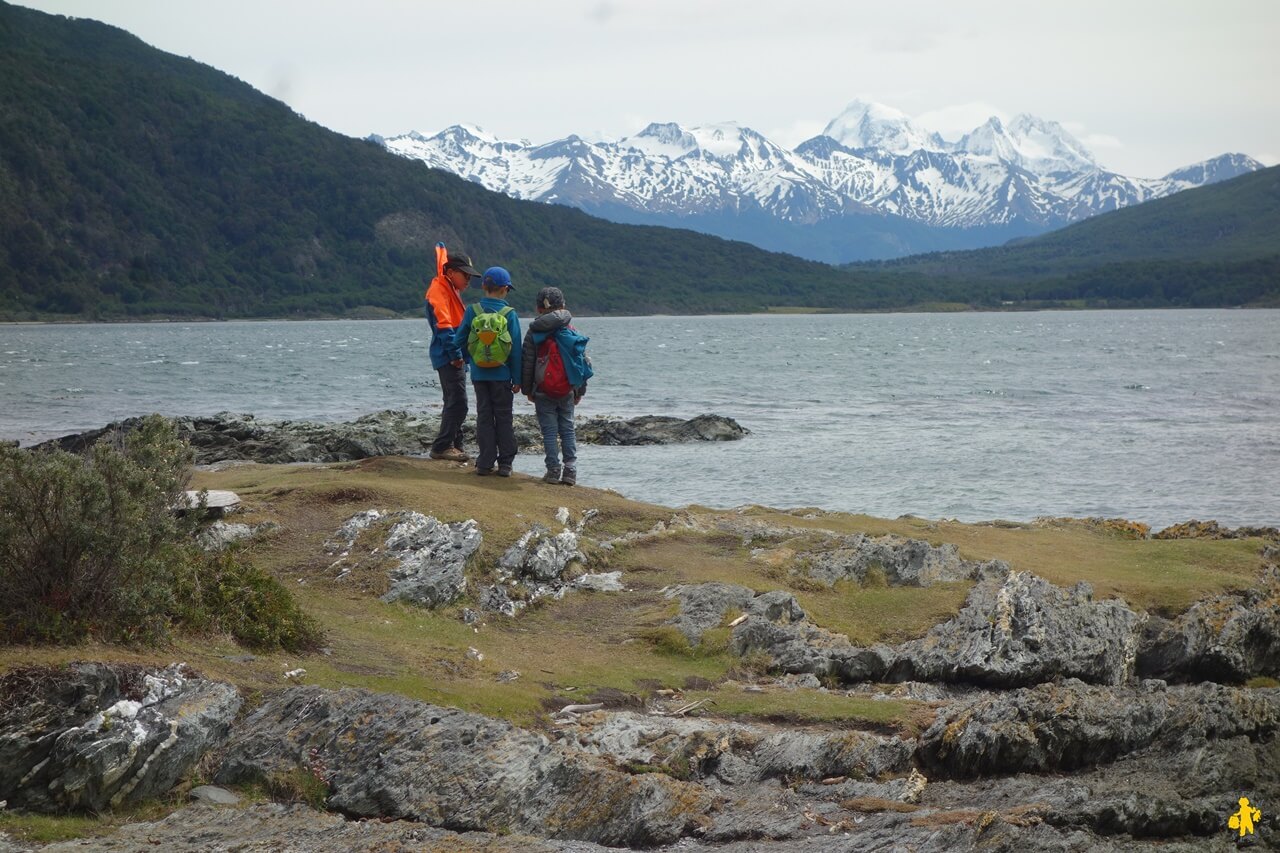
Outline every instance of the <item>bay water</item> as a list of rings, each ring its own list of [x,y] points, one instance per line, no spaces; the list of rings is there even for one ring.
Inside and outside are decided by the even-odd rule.
[[[578,482],[661,504],[811,506],[891,517],[909,513],[931,518],[1028,520],[1041,515],[1124,517],[1160,526],[1197,517],[1230,524],[1280,524],[1280,310],[1163,311],[581,318],[574,325],[587,335],[596,372],[579,416],[719,413],[736,419],[752,433],[740,442],[654,447],[582,447]],[[227,410],[283,419],[346,420],[384,408],[439,411],[439,391],[427,357],[429,330],[425,320],[305,321],[0,326],[0,438],[32,443],[138,414],[197,415]],[[541,474],[541,453],[522,453],[516,470]],[[532,412],[532,406],[518,398],[517,412]]]

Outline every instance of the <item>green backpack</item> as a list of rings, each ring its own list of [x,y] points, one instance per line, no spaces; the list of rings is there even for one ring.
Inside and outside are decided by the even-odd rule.
[[[512,350],[512,341],[507,316],[514,309],[508,305],[498,312],[486,312],[478,302],[473,306],[475,310],[467,340],[467,349],[474,364],[479,367],[490,368],[504,366]]]

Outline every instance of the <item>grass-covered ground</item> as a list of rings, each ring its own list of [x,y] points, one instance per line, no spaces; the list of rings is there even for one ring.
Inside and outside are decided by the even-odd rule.
[[[1258,540],[1135,540],[1114,529],[1079,522],[966,524],[910,518],[889,520],[810,509],[782,511],[756,507],[730,511],[691,507],[687,511],[705,522],[729,516],[795,529],[756,558],[738,535],[687,529],[618,546],[611,552],[587,547],[590,571],[622,570],[628,593],[571,593],[561,600],[538,602],[513,619],[489,614],[474,628],[460,619],[466,600],[434,612],[377,600],[386,585],[384,566],[368,563],[340,581],[323,544],[349,516],[364,509],[413,509],[448,522],[476,518],[485,540],[470,569],[482,575],[532,523],[556,528],[555,511],[564,505],[576,520],[585,509],[600,512],[587,529],[596,540],[649,529],[674,517],[674,509],[631,501],[609,491],[545,485],[526,476],[478,478],[459,466],[417,459],[383,458],[337,465],[245,466],[196,473],[194,487],[234,490],[246,508],[231,521],[274,521],[281,527],[246,546],[247,557],[285,583],[326,630],[325,651],[301,656],[284,652],[258,653],[252,660],[228,637],[182,636],[164,649],[87,643],[70,647],[0,646],[0,671],[21,665],[90,660],[164,664],[177,660],[244,688],[251,704],[255,692],[285,685],[284,672],[304,667],[303,683],[386,691],[508,719],[537,729],[549,725],[549,710],[601,698],[616,706],[636,706],[656,695],[683,705],[704,700],[703,711],[723,718],[826,727],[850,727],[915,734],[932,721],[932,706],[908,700],[875,700],[833,691],[744,688],[760,671],[761,662],[728,654],[729,627],[710,629],[696,648],[665,622],[677,611],[661,591],[672,584],[723,581],[763,590],[789,589],[814,621],[861,644],[910,640],[959,610],[971,584],[964,582],[909,589],[842,581],[830,590],[787,571],[787,557],[822,539],[821,531],[903,536],[956,545],[965,559],[1000,559],[1064,585],[1085,579],[1098,597],[1121,596],[1134,606],[1174,614],[1205,595],[1250,586],[1261,568]],[[50,817],[0,812],[0,831],[32,843],[101,834],[124,822],[158,818],[181,803],[182,789],[171,800],[100,817]],[[357,558],[379,543],[370,535],[352,552]],[[469,647],[484,653],[483,661],[467,656]]]

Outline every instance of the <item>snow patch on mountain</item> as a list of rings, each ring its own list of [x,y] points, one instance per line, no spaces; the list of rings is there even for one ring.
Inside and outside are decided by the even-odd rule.
[[[695,217],[770,217],[789,226],[845,221],[844,217],[861,216],[849,227],[893,226],[887,219],[867,220],[869,213],[945,229],[971,229],[976,233],[1032,233],[1262,168],[1261,162],[1233,153],[1179,169],[1159,179],[1130,178],[1102,169],[1087,148],[1059,123],[1024,114],[1005,122],[995,116],[952,143],[914,124],[904,113],[880,104],[856,100],[828,124],[824,133],[789,151],[752,129],[730,121],[687,128],[675,123],[654,123],[624,139],[590,141],[574,135],[536,146],[525,140],[502,140],[474,126],[456,125],[430,135],[414,132],[390,138],[369,137],[388,150],[446,170],[512,197],[571,205],[608,216],[659,221],[678,226]]]

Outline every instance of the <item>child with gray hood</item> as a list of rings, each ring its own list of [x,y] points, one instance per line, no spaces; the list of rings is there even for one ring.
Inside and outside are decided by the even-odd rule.
[[[588,380],[592,374],[590,360],[585,353],[586,338],[571,327],[572,315],[567,309],[562,291],[555,287],[544,287],[537,293],[536,310],[538,316],[533,320],[523,341],[521,382],[527,397],[534,405],[544,444],[546,471],[543,482],[576,485],[577,468],[576,463],[575,407],[585,394]]]

